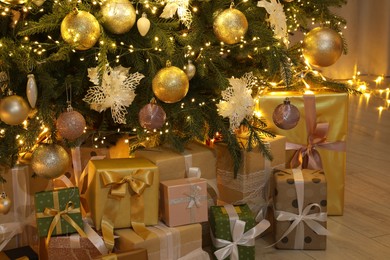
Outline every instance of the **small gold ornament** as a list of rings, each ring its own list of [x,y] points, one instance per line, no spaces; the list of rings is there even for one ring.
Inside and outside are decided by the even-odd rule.
[[[152,88],[154,93],[158,99],[166,103],[175,103],[179,101],[185,97],[189,89],[189,81],[187,76],[185,72],[179,68],[174,66],[170,66],[170,62],[167,62],[167,67],[164,68],[158,71],[152,81]]]
[[[6,215],[4,214],[6,214],[10,211],[12,204],[11,200],[8,198],[5,192],[2,192],[0,196],[0,214]]]
[[[191,60],[188,60],[188,63],[185,67],[184,65],[184,70],[186,74],[187,75],[189,80],[190,80],[195,76],[196,72],[196,68],[194,64],[193,64]]]
[[[31,107],[31,108],[35,108],[36,103],[38,95],[38,91],[36,82],[34,74],[28,74],[27,77],[28,77],[26,89],[26,93],[28,101]]]
[[[4,98],[0,101],[0,117],[3,122],[9,125],[18,125],[28,118],[30,108],[28,104],[22,97],[16,95],[12,95]]]
[[[303,55],[308,62],[312,65],[323,67],[326,67],[334,64],[340,57],[343,51],[343,42],[341,36],[335,31],[329,28],[323,27],[318,27],[313,29],[308,33],[306,35],[304,39],[302,48]]]
[[[68,168],[70,164],[70,158],[68,154],[65,149],[61,146],[56,144],[40,144],[32,154],[31,165],[33,170],[38,176],[43,177],[49,179],[54,179],[60,176],[65,173]]]
[[[94,46],[98,40],[101,34],[99,22],[97,20],[93,15],[88,12],[84,11],[79,11],[76,9],[67,15],[66,15],[61,24],[61,35],[64,41],[72,45],[74,45],[76,50],[87,50]]]
[[[137,23],[137,27],[139,32],[141,36],[145,36],[148,32],[150,28],[150,22],[148,18],[146,13],[143,13],[141,18],[138,19]]]
[[[108,0],[103,3],[101,8],[101,12],[103,19],[102,18],[104,28],[110,32],[114,34],[123,34],[127,32],[132,28],[135,23],[136,19],[136,12],[133,6],[129,0]]]
[[[32,0],[32,4],[33,2],[36,6],[41,7],[39,6],[43,5],[43,3],[47,0]]]
[[[244,14],[240,11],[236,9],[231,4],[231,8],[225,10],[218,14],[214,21],[213,26],[214,33],[218,39],[226,44],[234,44],[239,42],[245,35],[248,29],[248,22]]]
[[[24,4],[28,1],[26,0],[0,0],[0,2],[2,2],[8,4],[15,5],[20,4]]]

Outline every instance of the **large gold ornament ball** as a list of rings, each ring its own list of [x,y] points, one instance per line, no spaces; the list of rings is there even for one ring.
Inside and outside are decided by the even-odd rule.
[[[241,38],[244,37],[248,29],[248,22],[245,16],[242,12],[234,8],[230,8],[223,11],[216,17],[214,21],[213,26],[214,33],[219,40],[227,44],[234,44],[240,42]]]
[[[12,202],[6,195],[2,195],[6,193],[3,193],[0,197],[0,214],[4,214],[3,215],[7,214],[10,210],[12,206]]]
[[[334,64],[340,57],[343,51],[343,41],[340,35],[335,31],[329,28],[323,27],[318,27],[313,29],[308,33],[306,35],[303,42],[303,55],[308,62],[312,65],[323,67],[326,67]]]
[[[22,97],[16,95],[12,95],[4,98],[0,101],[0,117],[3,122],[9,125],[18,125],[28,118],[30,108],[28,104]]]
[[[20,4],[24,4],[28,1],[26,0],[0,0],[0,2],[2,2],[8,4],[15,5]]]
[[[158,71],[158,72],[155,76],[152,81],[152,88],[155,95],[158,99],[166,103],[174,103],[179,101],[185,97],[189,89],[189,81],[187,76],[185,72],[177,67],[173,66],[169,66],[162,69]]]
[[[135,9],[129,0],[109,0],[103,3],[101,8],[101,12],[103,17],[103,25],[105,29],[114,34],[123,34],[127,32],[132,28],[135,23],[136,19],[136,13]]]
[[[83,116],[83,115],[76,111],[72,110],[71,111],[67,111],[63,113],[61,113],[56,122],[56,127],[60,135],[64,138],[72,141],[76,139],[82,135],[86,126],[86,122],[84,117]]]
[[[101,34],[99,22],[97,20],[93,15],[88,12],[84,11],[74,11],[66,15],[61,24],[61,35],[64,41],[74,46],[76,50],[87,50],[94,46],[98,40]]]
[[[57,178],[66,172],[69,166],[70,162],[70,158],[68,154],[65,149],[61,146],[56,144],[40,144],[32,154],[31,165],[33,170],[38,176],[43,177],[49,179],[53,179]]]

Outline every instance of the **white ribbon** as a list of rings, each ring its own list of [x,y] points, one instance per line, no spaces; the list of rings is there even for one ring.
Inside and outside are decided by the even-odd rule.
[[[294,249],[304,249],[304,222],[310,228],[318,235],[330,235],[329,231],[325,228],[318,222],[325,222],[327,219],[327,213],[321,211],[321,207],[318,203],[314,203],[307,205],[303,210],[304,194],[304,180],[302,172],[300,168],[292,169],[296,190],[298,206],[298,210],[299,214],[283,211],[275,211],[275,217],[277,221],[293,221],[293,222],[277,242],[270,246],[273,246],[279,242],[291,232],[295,228],[297,228],[296,232],[295,239]],[[309,214],[310,210],[314,207],[319,208],[320,213]]]
[[[192,185],[190,186],[191,192],[190,194],[186,194],[189,198],[190,199],[188,204],[187,209],[190,209],[196,206],[196,207],[200,207],[201,205],[201,196],[200,191],[201,193],[201,187],[197,185]]]
[[[222,260],[229,256],[231,260],[239,260],[238,245],[243,246],[255,246],[255,238],[267,229],[270,225],[269,220],[263,220],[251,229],[244,233],[246,222],[238,219],[238,216],[233,206],[229,204],[224,206],[229,216],[230,223],[230,227],[233,241],[229,241],[222,239],[216,238],[212,236],[213,243],[215,247],[220,249],[214,252],[214,254],[218,260]]]
[[[0,253],[3,249],[15,235],[19,234],[23,232],[23,224],[18,222],[14,222],[10,223],[0,224],[0,249]]]
[[[177,229],[173,228],[169,228],[161,222],[159,222],[159,224],[155,226],[151,227],[147,227],[148,230],[156,234],[158,237],[160,241],[160,258],[158,259],[174,260],[179,258],[181,253],[181,242],[180,233]]]

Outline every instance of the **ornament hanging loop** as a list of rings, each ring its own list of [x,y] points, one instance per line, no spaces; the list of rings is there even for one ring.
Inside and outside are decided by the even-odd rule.
[[[166,62],[166,67],[171,67],[171,62],[172,61],[168,60]]]
[[[232,10],[235,6],[234,0],[232,0],[230,6],[230,7]]]
[[[71,85],[66,84],[66,96],[67,102],[66,100],[67,106],[67,112],[69,112],[73,111],[73,108],[71,104],[72,92]]]

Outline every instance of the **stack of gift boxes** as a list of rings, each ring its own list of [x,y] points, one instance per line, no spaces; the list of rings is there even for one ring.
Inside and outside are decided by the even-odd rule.
[[[290,93],[269,93],[259,98],[259,108],[276,137],[262,139],[273,155],[273,161],[268,161],[257,147],[251,151],[242,150],[242,164],[235,176],[233,163],[226,145],[218,142],[211,147],[197,143],[190,143],[182,154],[165,147],[137,150],[133,158],[108,158],[107,151],[94,152],[89,148],[82,147],[72,152],[74,172],[79,169],[75,177],[71,177],[70,181],[75,187],[65,181],[55,182],[62,188],[54,189],[42,188],[43,192],[35,193],[36,220],[40,245],[40,259],[54,259],[63,255],[70,259],[98,259],[111,255],[119,259],[128,259],[131,255],[135,259],[205,259],[211,257],[217,259],[255,259],[255,239],[262,234],[275,236],[274,246],[279,249],[325,249],[328,232],[326,228],[327,215],[342,215],[345,166],[345,153],[344,148],[346,135],[348,95],[333,93],[303,94]],[[279,129],[272,123],[272,111],[287,97],[300,110],[301,118],[295,128],[290,130]],[[103,155],[96,159],[93,155]],[[240,136],[242,142],[246,137]]]

